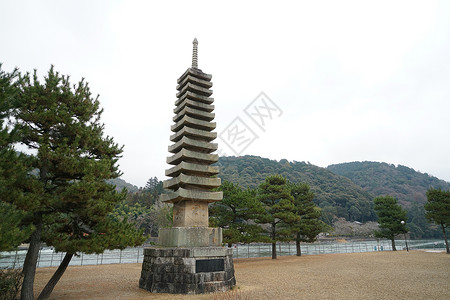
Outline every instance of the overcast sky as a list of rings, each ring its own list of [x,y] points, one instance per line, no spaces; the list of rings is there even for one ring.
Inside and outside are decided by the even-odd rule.
[[[195,37],[199,40],[199,68],[212,76],[219,148],[221,155],[256,155],[273,159],[304,161],[323,167],[331,164],[354,161],[374,161],[405,165],[450,182],[450,1],[254,1],[226,1],[216,5],[211,1],[20,1],[0,0],[0,61],[7,72],[18,66],[22,72],[36,70],[43,77],[52,63],[61,74],[70,75],[74,83],[84,77],[90,83],[91,91],[100,96],[106,133],[125,146],[120,165],[125,180],[141,187],[152,176],[165,179],[166,160],[178,77],[191,66],[192,42]]]

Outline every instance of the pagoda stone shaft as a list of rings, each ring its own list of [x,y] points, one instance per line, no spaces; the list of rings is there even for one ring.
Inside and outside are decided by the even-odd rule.
[[[174,143],[167,148],[172,155],[167,158],[167,163],[174,166],[166,170],[165,175],[172,178],[165,181],[163,187],[173,192],[161,196],[162,202],[173,203],[173,227],[177,228],[184,227],[188,228],[198,227],[197,233],[210,239],[205,231],[210,231],[214,228],[208,228],[208,203],[222,200],[222,192],[211,191],[221,185],[221,179],[213,177],[219,173],[218,166],[213,166],[218,160],[218,155],[212,153],[218,149],[217,143],[211,143],[217,137],[217,133],[213,132],[216,127],[214,120],[215,115],[213,102],[211,75],[203,73],[200,69],[193,67],[188,69],[178,80],[177,93],[173,119],[174,123],[171,127],[172,134],[169,139]],[[220,245],[217,239],[221,239],[221,230],[216,228],[214,245]],[[185,234],[186,230],[171,230],[172,240],[174,235]],[[211,245],[209,241],[206,245],[202,244],[196,246],[206,246]],[[180,243],[166,246],[181,246]],[[168,241],[160,240],[163,244]],[[170,234],[166,232],[162,235]]]

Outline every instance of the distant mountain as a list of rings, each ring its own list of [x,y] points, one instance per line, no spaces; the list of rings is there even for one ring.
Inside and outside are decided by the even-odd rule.
[[[290,162],[285,159],[278,161],[256,156],[243,156],[239,157],[220,157],[217,164],[220,168],[219,178],[239,184],[243,187],[255,188],[271,174],[279,174],[286,177],[290,182],[303,182],[308,183],[315,194],[315,203],[322,208],[322,213],[325,217],[329,215],[329,223],[334,216],[341,217],[351,221],[358,221],[363,222],[376,220],[376,216],[373,210],[373,198],[377,196],[390,195],[398,199],[400,204],[409,209],[419,205],[423,211],[423,205],[426,201],[426,192],[430,187],[446,189],[450,189],[450,183],[424,173],[418,172],[411,168],[405,166],[374,162],[354,162],[330,165],[326,168],[322,168],[309,163],[296,161]],[[139,191],[138,187],[119,178],[109,181],[120,190],[125,187],[131,192]]]
[[[107,182],[113,185],[115,185],[117,190],[120,191],[124,188],[127,188],[128,192],[136,192],[140,189],[138,187],[132,184],[131,184],[120,178],[117,178],[113,179],[107,180]]]
[[[450,189],[450,183],[439,179],[430,175],[418,172],[411,168],[400,165],[396,166],[391,164],[365,161],[363,162],[354,162],[329,165],[327,169],[336,174],[347,177],[353,182],[361,187],[366,191],[376,196],[390,195],[398,199],[399,203],[408,208],[414,203],[422,204],[426,202],[426,191],[431,187],[435,188]]]
[[[227,180],[239,184],[244,187],[256,188],[264,181],[266,177],[272,174],[279,174],[286,177],[290,182],[303,182],[308,183],[315,194],[315,200],[316,204],[323,208],[323,212],[346,218],[352,221],[356,220],[364,222],[377,219],[373,210],[373,201],[374,196],[357,185],[347,178],[336,174],[326,169],[303,162],[290,162],[285,159],[278,161],[256,156],[244,156],[240,157],[220,157],[218,164],[220,171],[219,177],[223,180]]]

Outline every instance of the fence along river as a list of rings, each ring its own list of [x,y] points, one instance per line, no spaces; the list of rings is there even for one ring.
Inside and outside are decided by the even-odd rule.
[[[350,241],[341,242],[321,242],[309,244],[305,243],[301,244],[302,255],[312,255],[342,253],[353,253],[383,251],[392,251],[391,242],[388,240],[378,240]],[[143,251],[144,247],[135,247],[122,250],[108,250],[101,254],[86,254],[82,253],[73,257],[70,263],[71,266],[82,265],[114,264],[127,263],[141,263],[143,260]],[[271,244],[253,243],[251,244],[236,244],[232,246],[233,250],[233,258],[271,257]],[[65,253],[56,252],[50,247],[44,247],[39,251],[39,255],[37,267],[50,267],[58,266],[64,257]],[[26,250],[18,250],[9,252],[0,252],[0,268],[14,267],[18,268],[22,267],[26,254]],[[425,249],[435,251],[445,251],[445,244],[443,240],[408,240],[407,243],[410,250]],[[292,243],[277,243],[277,256],[296,255],[296,244]],[[405,240],[395,240],[397,250],[406,250]]]

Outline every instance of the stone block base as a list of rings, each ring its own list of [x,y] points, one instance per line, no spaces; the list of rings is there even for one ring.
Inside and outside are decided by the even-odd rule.
[[[158,245],[165,247],[209,247],[211,246],[216,247],[220,247],[222,243],[222,228],[200,227],[174,227],[170,228],[161,228],[159,231]]]
[[[139,281],[139,287],[154,293],[195,294],[208,293],[220,291],[226,291],[232,288],[236,283],[234,272],[234,266],[232,258],[232,249],[220,247],[203,247],[181,248],[159,248],[153,247],[144,249],[144,259],[142,267],[141,277]]]

